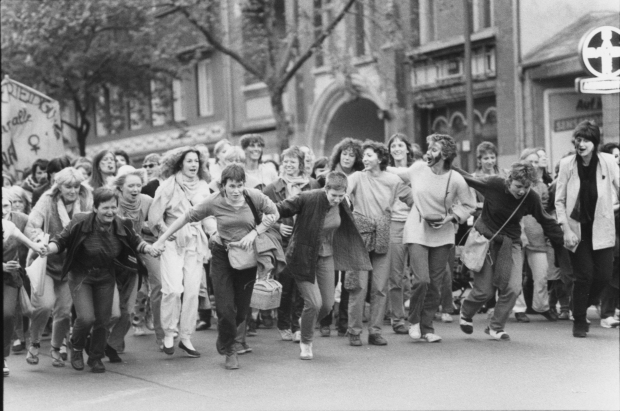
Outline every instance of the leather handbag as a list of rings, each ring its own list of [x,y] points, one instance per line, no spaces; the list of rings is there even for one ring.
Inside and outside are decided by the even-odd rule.
[[[240,247],[231,246],[228,244],[226,248],[227,250],[229,262],[232,268],[239,270],[243,270],[257,266],[257,255],[255,247],[253,245],[250,251],[244,249]],[[257,211],[251,199],[244,189],[243,195],[254,216],[256,226],[258,226],[261,222]]]
[[[490,259],[489,250],[490,244],[501,231],[508,223],[516,213],[523,203],[529,192],[529,190],[523,197],[521,201],[510,216],[495,234],[489,239],[485,237],[474,228],[471,229],[461,255],[461,260],[465,266],[474,272],[480,272],[488,255]]]

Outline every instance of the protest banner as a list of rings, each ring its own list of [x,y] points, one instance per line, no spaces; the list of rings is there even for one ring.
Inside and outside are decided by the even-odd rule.
[[[63,142],[59,103],[43,94],[27,86],[5,77],[1,84],[2,134],[2,164],[3,172],[8,172],[20,179],[25,171],[38,158],[50,159],[65,154]]]

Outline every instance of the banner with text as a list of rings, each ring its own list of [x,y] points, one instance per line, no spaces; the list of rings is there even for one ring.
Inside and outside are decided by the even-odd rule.
[[[11,79],[6,79],[1,82],[2,114],[2,164],[3,172],[9,172],[17,177],[21,178],[25,169],[29,168],[37,158],[49,159],[65,154],[63,142],[59,103],[40,93]]]

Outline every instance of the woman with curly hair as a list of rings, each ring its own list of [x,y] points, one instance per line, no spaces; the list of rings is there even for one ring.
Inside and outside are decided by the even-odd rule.
[[[346,137],[334,147],[330,160],[330,170],[343,172],[344,174],[348,176],[357,171],[360,171],[364,169],[364,165],[362,161],[363,156],[362,141],[348,137]]]
[[[538,179],[537,172],[531,164],[524,162],[513,163],[507,178],[496,176],[489,176],[485,178],[477,178],[457,167],[452,168],[461,174],[469,186],[480,192],[485,198],[481,216],[476,222],[470,235],[475,231],[490,241],[488,254],[480,271],[474,276],[473,289],[462,303],[460,315],[460,329],[467,334],[473,333],[473,317],[486,302],[498,291],[499,296],[489,324],[485,330],[492,338],[501,341],[509,341],[510,337],[504,330],[506,323],[520,293],[522,286],[522,272],[523,260],[520,223],[524,215],[532,215],[542,227],[545,234],[556,248],[563,245],[563,234],[558,222],[545,212],[539,195],[531,187]]]
[[[46,171],[48,164],[48,160],[44,159],[38,159],[33,162],[30,175],[25,179],[21,186],[27,193],[29,199],[29,203],[32,199],[32,194],[34,190],[46,182]]]
[[[199,292],[203,271],[203,261],[206,257],[208,240],[199,220],[184,226],[172,239],[161,256],[160,265],[162,282],[161,321],[165,334],[163,344],[163,351],[170,356],[174,353],[174,334],[180,321],[179,335],[180,339],[179,347],[191,357],[199,357],[200,353],[196,351],[190,340],[196,325]],[[174,222],[185,215],[195,205],[199,203],[210,194],[204,167],[206,160],[202,151],[194,147],[185,146],[168,152],[161,161],[161,176],[163,180],[156,194],[148,214],[148,222],[152,232],[157,236],[164,232]]]
[[[32,303],[34,310],[31,320],[31,342],[26,359],[29,364],[36,365],[39,361],[39,352],[41,335],[49,317],[53,316],[51,351],[52,365],[56,367],[64,367],[64,361],[60,354],[60,350],[64,339],[69,332],[72,300],[67,276],[63,278],[62,271],[64,261],[67,257],[65,252],[47,258],[47,269],[42,292],[32,294]],[[55,176],[55,183],[52,189],[43,194],[29,216],[26,232],[30,239],[37,241],[46,233],[52,237],[59,234],[70,224],[72,217],[79,213],[91,211],[93,202],[90,190],[83,184],[84,180],[83,174],[72,166],[58,172]]]
[[[111,151],[107,150],[102,150],[94,156],[92,164],[92,174],[87,183],[89,187],[93,190],[106,185],[112,180],[117,171],[115,154]]]
[[[428,149],[425,162],[416,162],[403,172],[395,170],[403,179],[411,184],[414,205],[407,218],[404,229],[403,242],[407,247],[414,278],[410,303],[409,321],[411,325],[409,332],[410,337],[415,340],[423,339],[428,342],[440,342],[442,338],[434,333],[433,320],[440,303],[439,291],[444,283],[446,266],[451,250],[454,245],[456,230],[454,222],[464,223],[474,210],[474,201],[467,185],[461,176],[450,169],[451,165],[457,154],[456,144],[451,136],[439,134],[433,134],[427,137]]]

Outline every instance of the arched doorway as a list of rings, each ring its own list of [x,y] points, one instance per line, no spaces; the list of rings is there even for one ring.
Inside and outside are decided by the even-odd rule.
[[[324,144],[324,153],[329,156],[334,146],[345,137],[352,137],[363,141],[367,139],[383,142],[385,141],[385,128],[384,121],[378,117],[379,107],[369,99],[363,98],[359,98],[352,101],[344,103],[337,109],[328,126]]]

